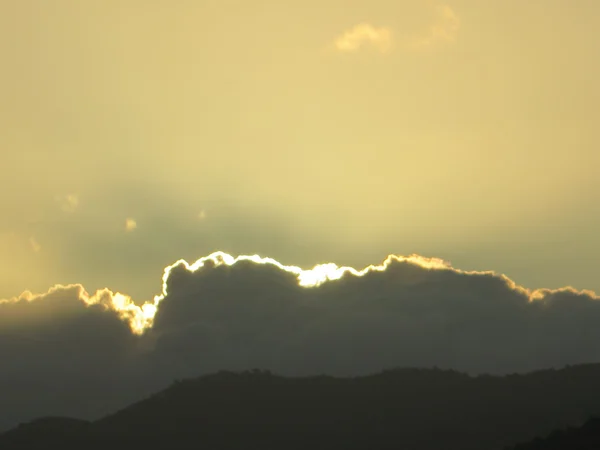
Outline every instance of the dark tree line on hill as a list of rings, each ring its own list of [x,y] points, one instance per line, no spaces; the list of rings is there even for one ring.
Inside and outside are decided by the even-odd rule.
[[[545,438],[538,437],[530,442],[516,445],[512,450],[596,450],[600,449],[600,417],[591,417],[582,427],[569,427],[565,429],[556,430]]]
[[[600,365],[585,365],[556,370],[550,370],[521,375],[471,377],[457,372],[434,369],[396,369],[369,376],[350,378],[319,376],[299,378],[282,377],[258,370],[239,373],[222,372],[193,379],[176,381],[169,388],[113,414],[94,422],[62,418],[39,419],[0,435],[1,450],[54,448],[69,449],[177,449],[181,448],[287,450],[304,449],[502,450],[508,448],[519,450],[599,448],[570,446],[564,443],[585,433],[599,435],[598,421],[589,421],[577,436],[573,430],[552,432],[584,424],[589,418],[600,414]],[[518,443],[549,435],[548,441],[541,439],[514,447]]]

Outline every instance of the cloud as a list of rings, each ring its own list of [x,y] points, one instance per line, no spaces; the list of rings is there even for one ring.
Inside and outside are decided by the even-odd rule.
[[[400,44],[408,50],[422,50],[430,48],[441,43],[451,43],[455,41],[461,24],[460,18],[450,6],[443,4],[430,6],[433,15],[432,22],[420,33],[410,36],[399,37]],[[390,27],[376,27],[368,23],[360,23],[345,32],[335,39],[332,47],[338,51],[349,53],[358,51],[369,45],[382,53],[387,53],[392,49],[393,34]]]
[[[18,422],[42,415],[56,414],[89,417],[107,413],[122,405],[123,399],[136,400],[140,392],[130,371],[136,366],[134,358],[136,336],[131,333],[127,324],[104,303],[110,301],[111,293],[100,291],[93,301],[86,303],[90,298],[79,285],[53,287],[44,295],[36,296],[26,292],[17,298],[0,303],[0,359],[2,367],[0,374],[0,402],[3,406],[0,416],[0,429],[14,425]],[[143,383],[142,377],[134,376]]]
[[[56,286],[40,296],[26,291],[17,298],[0,301],[0,386],[0,404],[7,405],[0,414],[0,428],[40,415],[57,414],[92,418],[111,409],[116,409],[176,379],[222,369],[266,368],[284,374],[329,373],[335,375],[361,374],[397,366],[440,367],[475,373],[513,373],[600,360],[600,298],[592,292],[570,288],[529,290],[494,272],[463,271],[438,258],[390,256],[381,263],[358,270],[329,263],[305,269],[255,255],[234,257],[218,251],[191,264],[181,260],[163,270],[161,293],[145,303],[135,301],[125,294],[105,289],[90,294],[80,285]]]
[[[34,237],[30,237],[29,242],[31,247],[33,251],[37,253],[38,252],[41,250],[41,246],[40,245]]]
[[[415,50],[428,48],[443,42],[450,43],[455,41],[461,24],[460,19],[453,9],[447,5],[437,5],[432,7],[434,15],[434,20],[427,29],[424,34],[415,36],[409,39],[407,43],[408,47]]]
[[[60,196],[56,197],[56,201],[60,204],[61,208],[64,212],[71,213],[77,209],[79,205],[79,197],[75,194],[69,194],[65,196]]]
[[[125,222],[125,230],[129,232],[130,232],[136,229],[137,227],[137,222],[132,218],[127,218]]]
[[[334,46],[338,51],[345,52],[355,52],[359,50],[367,43],[382,53],[388,52],[392,44],[392,33],[390,29],[386,27],[376,27],[367,23],[362,23],[355,26],[338,37],[334,42]]]
[[[199,220],[204,220],[206,217],[207,216],[205,210],[201,210],[198,214],[198,216],[197,216]]]

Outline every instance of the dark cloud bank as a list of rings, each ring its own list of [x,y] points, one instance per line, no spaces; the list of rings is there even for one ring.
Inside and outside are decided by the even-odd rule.
[[[225,369],[263,368],[284,375],[328,374],[337,375],[359,375],[394,367],[431,367],[450,368],[469,373],[514,373],[600,360],[600,303],[592,292],[578,292],[572,289],[528,291],[515,285],[505,277],[489,273],[466,273],[451,268],[429,269],[417,263],[395,261],[383,272],[372,271],[361,277],[348,275],[315,288],[300,287],[296,276],[277,267],[244,261],[229,266],[208,264],[193,273],[183,265],[174,266],[165,282],[168,294],[160,304],[153,327],[140,336],[131,333],[129,325],[113,311],[99,304],[89,306],[81,300],[83,290],[80,286],[59,287],[32,301],[26,298],[0,303],[0,430],[41,415],[61,415],[92,418],[115,410],[169,384],[174,379]]]

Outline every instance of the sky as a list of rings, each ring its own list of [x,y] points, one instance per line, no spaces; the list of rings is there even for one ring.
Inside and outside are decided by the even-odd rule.
[[[389,254],[440,257],[465,270],[496,270],[530,288],[571,286],[600,291],[596,268],[600,260],[598,182],[600,94],[598,83],[600,40],[595,38],[600,19],[600,5],[594,1],[567,1],[459,0],[449,3],[418,1],[202,1],[110,1],[94,4],[72,0],[1,0],[0,5],[0,48],[4,68],[0,76],[0,183],[5,195],[0,196],[0,298],[11,298],[26,290],[42,293],[55,284],[82,283],[89,291],[107,287],[147,300],[159,292],[162,269],[182,257],[191,262],[220,249],[232,254],[259,254],[304,267],[326,262],[362,267],[382,261]]]
[[[600,256],[600,151],[600,62],[600,3],[594,0],[486,0],[425,1],[421,0],[218,1],[114,0],[87,2],[76,0],[0,0],[0,259],[0,359],[7,370],[0,377],[15,414],[0,418],[0,425],[39,413],[56,413],[67,397],[39,404],[35,393],[56,376],[75,383],[108,383],[93,401],[81,393],[82,405],[65,406],[64,414],[95,415],[109,407],[101,401],[113,395],[123,404],[140,394],[139,375],[151,367],[172,367],[146,382],[153,389],[177,376],[230,367],[262,366],[290,373],[321,371],[349,374],[405,364],[501,373],[600,360],[596,327]],[[332,280],[311,289],[298,285],[316,272]],[[236,262],[235,255],[256,255],[273,259]],[[399,255],[384,272],[387,255]],[[188,361],[191,354],[205,355],[199,363]]]

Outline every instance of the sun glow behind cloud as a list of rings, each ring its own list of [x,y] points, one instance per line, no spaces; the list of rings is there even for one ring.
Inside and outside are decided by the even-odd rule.
[[[384,272],[392,263],[401,262],[411,264],[427,270],[447,270],[466,275],[477,275],[498,277],[510,288],[528,297],[529,301],[543,301],[546,296],[558,292],[566,292],[587,295],[594,299],[600,299],[593,291],[585,290],[579,291],[569,286],[558,289],[541,289],[531,290],[518,285],[506,276],[492,271],[465,271],[451,267],[450,263],[438,258],[430,258],[417,255],[404,256],[390,255],[379,265],[370,265],[359,270],[348,266],[339,266],[334,263],[319,264],[310,269],[303,269],[297,266],[283,264],[272,258],[256,255],[240,255],[236,257],[221,251],[217,251],[190,264],[184,260],[180,260],[166,267],[163,272],[161,294],[155,296],[153,300],[140,305],[135,303],[130,296],[106,289],[99,290],[91,296],[81,284],[57,285],[44,294],[33,294],[29,291],[25,291],[18,297],[6,300],[0,300],[0,303],[22,301],[34,301],[60,290],[77,289],[78,298],[87,305],[100,305],[109,310],[115,311],[120,319],[128,323],[133,334],[141,335],[153,326],[155,316],[163,299],[168,295],[167,290],[168,281],[173,269],[182,266],[189,272],[195,272],[201,269],[209,262],[214,266],[232,266],[241,261],[248,261],[256,264],[271,265],[296,276],[299,286],[306,288],[316,288],[327,282],[338,280],[347,275],[361,277],[371,272]]]

